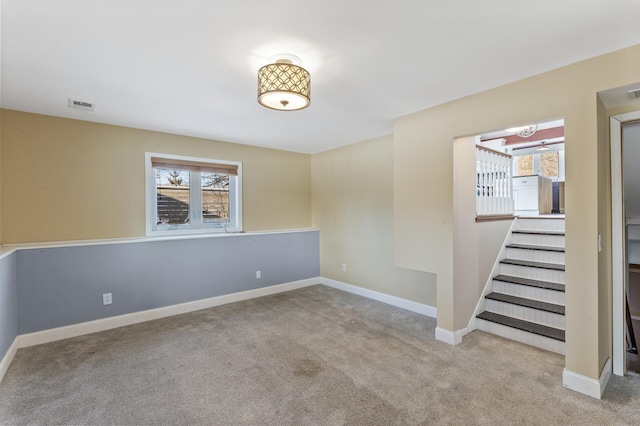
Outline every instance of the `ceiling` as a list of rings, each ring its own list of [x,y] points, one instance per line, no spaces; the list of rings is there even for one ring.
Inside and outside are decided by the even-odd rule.
[[[526,3],[504,0],[366,2],[351,0],[328,0],[313,3],[296,0],[247,1],[203,0],[1,0],[1,104],[4,108],[307,153],[313,153],[391,133],[394,118],[614,50],[640,43],[639,0],[578,1],[540,0]],[[312,76],[311,106],[299,112],[270,111],[256,103],[256,70],[279,52],[299,56]],[[68,98],[95,103],[95,112],[68,109]]]

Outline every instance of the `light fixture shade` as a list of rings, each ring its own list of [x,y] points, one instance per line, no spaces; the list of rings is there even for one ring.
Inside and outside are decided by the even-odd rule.
[[[537,149],[537,150],[541,151],[545,151],[549,149],[550,148],[546,145],[546,141],[542,141]]]
[[[275,63],[267,65],[259,69],[258,74],[258,102],[265,107],[276,110],[291,111],[303,109],[309,106],[310,102],[310,75],[307,70],[288,61],[278,61]]]

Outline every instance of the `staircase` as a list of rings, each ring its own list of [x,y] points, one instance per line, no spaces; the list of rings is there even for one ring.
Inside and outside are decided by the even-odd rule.
[[[484,311],[476,316],[476,325],[477,329],[564,355],[565,347],[565,292],[565,253],[564,218],[542,218],[518,218],[509,242],[505,247],[506,257],[499,262],[498,273],[493,278],[484,301]]]

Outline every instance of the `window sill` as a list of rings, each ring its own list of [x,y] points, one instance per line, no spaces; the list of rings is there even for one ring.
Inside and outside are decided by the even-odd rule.
[[[146,236],[150,238],[167,237],[183,236],[206,235],[212,236],[222,234],[240,234],[245,232],[240,228],[227,228],[221,227],[195,228],[177,228],[171,229],[167,227],[167,228],[156,230],[147,230]]]

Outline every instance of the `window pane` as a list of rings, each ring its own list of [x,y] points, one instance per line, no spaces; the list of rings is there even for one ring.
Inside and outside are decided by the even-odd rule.
[[[544,153],[540,154],[541,172],[541,176],[552,177],[559,177],[559,152],[555,151],[556,152],[552,152]]]
[[[161,154],[145,153],[146,171],[147,205],[154,205],[156,208],[148,213],[147,235],[194,234],[203,233],[242,232],[242,163],[202,158],[171,156],[164,158]]]
[[[185,170],[157,168],[155,170],[156,175],[157,203],[157,214],[158,224],[171,225],[179,225],[189,223],[189,207],[190,203],[189,188],[189,171]]]
[[[517,157],[517,165],[516,176],[525,176],[534,175],[533,166],[533,155],[525,155]]]
[[[202,201],[202,217],[203,223],[225,222],[229,222],[229,175],[225,174],[202,172],[201,175]]]

